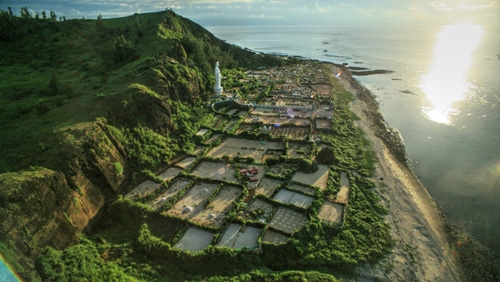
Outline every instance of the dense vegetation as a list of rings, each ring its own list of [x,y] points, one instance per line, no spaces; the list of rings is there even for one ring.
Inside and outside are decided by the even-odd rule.
[[[195,133],[201,128],[210,128],[214,132],[234,137],[240,121],[231,117],[217,116],[203,104],[212,92],[213,66],[216,60],[227,69],[225,87],[239,86],[242,98],[259,90],[260,84],[255,80],[243,84],[239,81],[246,76],[241,70],[264,65],[283,65],[291,61],[260,54],[255,54],[224,43],[196,24],[169,11],[108,20],[60,19],[52,12],[38,17],[23,9],[21,18],[8,11],[0,11],[0,102],[1,140],[0,173],[18,171],[17,177],[28,177],[29,166],[39,166],[63,172],[69,185],[81,196],[86,197],[74,176],[81,170],[91,181],[101,185],[107,200],[98,220],[76,246],[60,250],[43,246],[33,249],[29,255],[38,257],[36,268],[41,278],[48,281],[101,280],[130,281],[198,280],[206,279],[210,281],[335,280],[334,276],[353,275],[354,268],[360,264],[377,262],[391,247],[388,227],[383,221],[384,210],[373,190],[374,184],[367,179],[373,169],[373,156],[360,130],[353,125],[354,117],[347,106],[352,96],[337,85],[334,104],[338,116],[332,126],[334,134],[321,134],[322,143],[334,148],[338,162],[332,166],[327,191],[316,193],[313,205],[305,211],[309,219],[308,223],[286,243],[281,245],[262,243],[262,253],[213,247],[198,253],[183,252],[172,247],[191,223],[153,211],[146,204],[115,197],[126,189],[149,177],[154,178],[154,172],[178,154],[190,154],[204,139]],[[317,212],[324,200],[332,196],[338,188],[340,171],[348,171],[351,181],[351,197],[343,227],[318,221]],[[296,161],[281,157],[273,161],[289,163],[294,169],[313,170],[312,154],[295,166]],[[4,234],[0,234],[1,247],[7,249],[14,245]],[[269,134],[245,133],[244,138],[269,138]],[[0,208],[8,207],[7,198],[0,190]],[[275,176],[288,181],[294,170],[289,168],[289,173]],[[264,89],[260,95],[266,96],[270,89]],[[28,241],[30,229],[26,227],[26,236]],[[75,196],[73,206],[80,205]],[[109,189],[112,181],[117,188]],[[252,159],[241,160],[252,164]],[[248,219],[248,224],[259,224]]]

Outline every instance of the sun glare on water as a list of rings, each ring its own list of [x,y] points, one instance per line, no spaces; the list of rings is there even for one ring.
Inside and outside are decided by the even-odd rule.
[[[464,99],[471,86],[467,79],[466,74],[472,64],[472,60],[471,56],[481,40],[482,30],[481,26],[470,24],[459,24],[444,27],[437,37],[437,41],[434,48],[434,63],[428,74],[424,75],[420,87],[425,94],[429,103],[423,110],[427,117],[436,122],[450,124],[450,115],[453,111],[453,103]]]

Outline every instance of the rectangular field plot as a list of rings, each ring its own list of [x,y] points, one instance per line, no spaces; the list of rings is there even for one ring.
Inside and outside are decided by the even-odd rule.
[[[274,200],[281,203],[287,204],[291,204],[298,207],[306,209],[311,205],[314,199],[314,198],[295,192],[285,189],[281,189],[275,196],[273,199]]]
[[[160,208],[162,204],[164,204],[167,200],[176,195],[180,191],[186,187],[189,183],[188,179],[183,178],[170,185],[170,186],[165,192],[161,194],[150,202],[149,204],[156,210]]]
[[[293,176],[292,181],[310,186],[314,186],[320,188],[321,190],[325,190],[327,186],[328,177],[329,171],[329,166],[325,165],[318,165],[318,170],[314,173],[308,173],[298,172]]]
[[[306,144],[294,143],[289,143],[288,154],[291,158],[304,158],[304,157],[309,155],[311,151],[311,145]]]
[[[203,211],[207,202],[211,195],[217,188],[218,184],[200,183],[191,188],[189,192],[166,213],[180,218],[191,219],[195,217]]]
[[[268,197],[271,197],[274,193],[277,188],[283,184],[283,181],[264,177],[259,183],[258,187],[256,189],[256,194],[259,194],[264,195]]]
[[[287,188],[290,190],[302,193],[310,196],[314,196],[316,193],[317,189],[316,189],[298,184],[294,184],[296,183],[287,185]]]
[[[240,249],[245,247],[250,249],[257,248],[259,245],[257,240],[260,235],[261,229],[253,227],[248,226],[244,227],[238,224],[230,224],[230,225],[224,234],[221,240],[218,245],[228,247],[234,249]]]
[[[328,130],[331,129],[331,120],[325,119],[327,120],[316,120],[316,128],[319,129],[324,129]]]
[[[343,215],[344,209],[344,205],[327,201],[325,201],[319,211],[318,216],[319,219],[327,221],[334,224],[341,224],[342,222]]]
[[[270,204],[263,201],[259,199],[255,199],[252,204],[247,207],[246,218],[249,219],[257,220],[263,223],[265,223],[269,222],[271,214],[272,214],[274,207]]]
[[[268,229],[265,232],[262,239],[265,243],[266,242],[274,244],[278,244],[285,243],[290,237],[286,235],[273,231]]]
[[[337,193],[335,202],[341,203],[343,204],[347,204],[350,192],[350,182],[348,176],[346,172],[341,172],[341,184],[340,182],[341,187],[339,192]]]
[[[177,163],[174,165],[181,167],[183,169],[187,169],[196,159],[197,158],[193,157],[188,156]]]
[[[228,166],[224,163],[214,162],[203,161],[193,170],[192,174],[200,177],[207,178],[222,180],[230,182],[239,182],[235,175],[236,172],[234,166]]]
[[[299,140],[306,140],[309,135],[310,131],[308,126],[304,127],[283,127],[275,128],[275,129],[271,131],[271,135],[274,136],[282,136],[286,138],[286,139]]]
[[[192,221],[198,223],[202,225],[209,226],[219,227],[222,225],[223,221],[227,214],[231,209],[234,205],[235,201],[239,198],[242,192],[241,188],[233,186],[224,186],[219,193],[207,207],[206,209],[205,209],[193,218],[192,217]]]
[[[170,167],[159,175],[157,176],[160,178],[166,181],[168,181],[172,179],[182,172],[182,170],[178,168],[172,167]]]
[[[307,221],[307,216],[303,213],[298,212],[284,207],[279,207],[273,217],[271,221],[270,226],[275,229],[283,232],[287,234],[292,234],[300,229]]]
[[[196,252],[201,251],[207,248],[211,243],[213,239],[214,235],[213,233],[194,227],[189,227],[188,229],[179,242],[175,246],[176,248],[187,251]]]
[[[138,198],[146,196],[147,194],[155,192],[160,186],[161,185],[157,183],[150,180],[146,180],[124,196],[127,198],[133,199],[137,197],[139,197]]]
[[[245,158],[247,157],[251,157],[256,160],[260,161],[267,150],[282,150],[284,147],[283,143],[277,142],[268,142],[252,140],[235,138],[227,138],[221,145],[213,149],[207,154],[211,157],[216,158],[221,158],[224,156],[228,156],[232,158],[239,157]]]

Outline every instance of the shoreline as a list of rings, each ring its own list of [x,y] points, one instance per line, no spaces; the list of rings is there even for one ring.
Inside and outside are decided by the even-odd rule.
[[[367,280],[380,279],[388,281],[407,280],[428,281],[462,281],[463,274],[446,234],[445,225],[436,204],[426,189],[408,165],[405,146],[398,132],[387,125],[372,93],[353,78],[352,72],[346,67],[327,62],[335,74],[342,70],[344,75],[338,77],[345,88],[354,95],[355,99],[350,105],[351,110],[361,119],[355,123],[364,131],[366,137],[372,144],[372,148],[376,154],[378,161],[376,165],[373,181],[377,184],[377,193],[390,213],[384,218],[391,228],[391,235],[394,240],[394,246],[392,252],[377,265],[360,267],[357,272],[361,281]]]

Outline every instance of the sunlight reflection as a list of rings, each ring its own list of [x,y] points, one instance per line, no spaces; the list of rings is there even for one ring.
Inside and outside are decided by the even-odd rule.
[[[423,77],[420,87],[425,94],[430,106],[423,109],[424,113],[432,120],[441,123],[450,123],[449,116],[453,111],[453,104],[463,99],[471,86],[467,79],[466,74],[472,63],[471,55],[478,45],[480,41],[482,33],[482,27],[477,25],[469,24],[461,24],[457,25],[447,26],[439,33],[437,42],[434,48],[434,63],[429,73]]]

